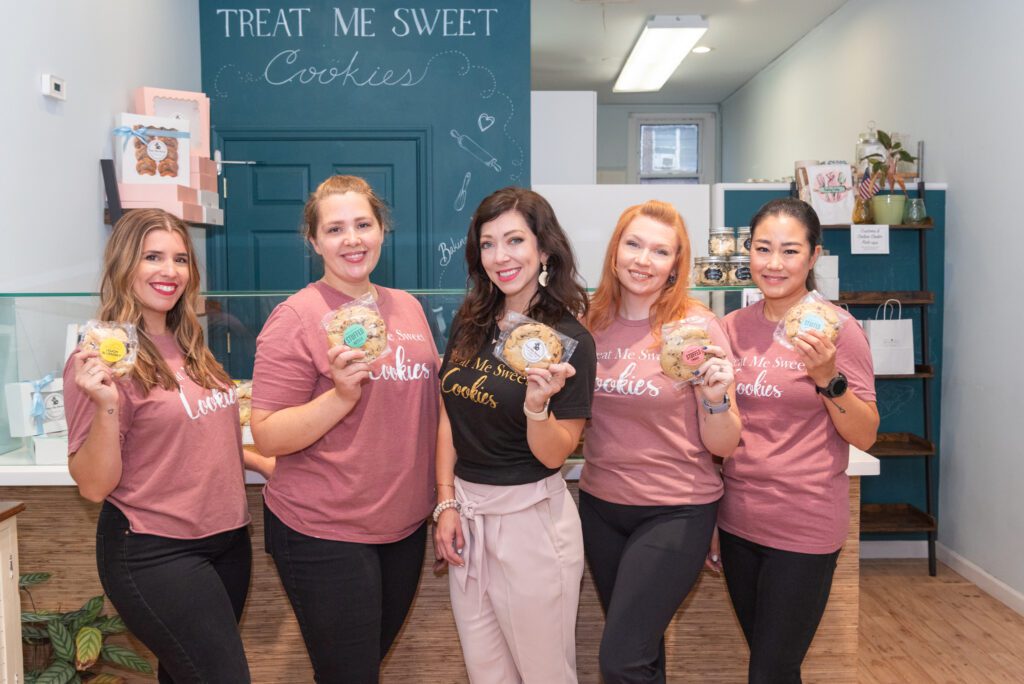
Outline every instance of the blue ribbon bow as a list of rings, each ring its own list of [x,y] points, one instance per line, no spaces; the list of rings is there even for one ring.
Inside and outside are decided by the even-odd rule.
[[[54,381],[54,376],[52,373],[34,381],[30,381],[32,388],[32,406],[30,415],[34,418],[35,426],[35,435],[43,435],[43,422],[45,410],[42,393],[42,389]]]
[[[129,126],[121,126],[113,129],[113,134],[118,137],[124,137],[123,150],[127,145],[131,138],[138,138],[144,145],[148,145],[152,137],[186,138],[190,138],[190,133],[185,131],[167,130],[146,127],[136,128]]]

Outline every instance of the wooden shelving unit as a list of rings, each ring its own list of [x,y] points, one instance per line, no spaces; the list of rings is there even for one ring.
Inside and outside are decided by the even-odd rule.
[[[937,527],[935,517],[909,504],[862,504],[861,511],[861,532],[866,533],[926,533],[933,536]]]
[[[876,442],[867,452],[878,458],[935,456],[935,444],[915,434],[902,432],[894,433],[880,433]]]

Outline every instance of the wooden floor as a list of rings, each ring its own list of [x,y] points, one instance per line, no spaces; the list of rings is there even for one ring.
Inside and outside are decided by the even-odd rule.
[[[928,577],[925,560],[861,560],[858,682],[865,684],[947,683],[956,684],[1003,682],[1017,684],[1024,682],[1024,617],[1002,604],[944,565],[939,564],[937,577]]]

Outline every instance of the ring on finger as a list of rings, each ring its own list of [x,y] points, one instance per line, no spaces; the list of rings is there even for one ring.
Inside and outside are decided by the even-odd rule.
[[[93,375],[98,372],[99,369],[97,367],[93,367],[88,371],[88,375],[92,376]]]

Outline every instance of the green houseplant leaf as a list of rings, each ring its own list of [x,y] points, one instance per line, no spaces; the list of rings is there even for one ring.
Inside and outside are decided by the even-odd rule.
[[[116,615],[111,616],[102,616],[93,621],[90,626],[97,628],[105,636],[124,633],[128,629],[120,616]]]
[[[60,620],[53,620],[47,623],[47,628],[54,654],[59,661],[71,662],[74,658],[75,650],[75,644],[70,632]]]
[[[50,579],[52,575],[46,572],[37,572],[35,573],[26,573],[19,576],[18,588],[24,588],[40,584]]]
[[[36,684],[66,684],[74,679],[77,675],[76,671],[71,663],[66,661],[57,661],[51,665],[35,679]]]
[[[33,611],[29,612],[21,612],[21,621],[24,623],[45,623],[54,620],[58,620],[62,617],[60,614],[52,611]]]
[[[102,647],[101,654],[101,658],[105,661],[122,668],[134,671],[148,674],[152,674],[153,670],[149,662],[129,649],[119,646],[111,644],[107,644]]]
[[[80,629],[75,638],[76,655],[75,660],[75,665],[77,670],[85,670],[91,667],[98,660],[103,644],[103,634],[96,628],[87,626]]]

